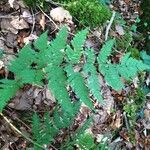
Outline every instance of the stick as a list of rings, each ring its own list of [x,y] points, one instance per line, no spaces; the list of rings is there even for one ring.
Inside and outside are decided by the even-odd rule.
[[[114,10],[113,13],[108,25],[106,29],[105,38],[105,42],[108,38],[109,31],[110,29],[112,24],[115,17],[116,12]]]

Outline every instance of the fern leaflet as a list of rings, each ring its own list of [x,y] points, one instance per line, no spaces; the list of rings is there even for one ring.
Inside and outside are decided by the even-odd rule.
[[[89,108],[93,108],[92,102],[91,101],[89,97],[88,89],[85,85],[84,80],[80,73],[78,72],[74,72],[72,67],[73,66],[69,65],[65,68],[66,73],[67,71],[68,81],[69,83],[77,95],[80,99],[80,101],[86,104]]]
[[[82,54],[84,41],[85,41],[88,30],[86,29],[82,31],[75,35],[75,36],[71,42],[71,46],[67,45],[66,54],[68,58],[68,62],[69,60],[71,64],[77,64],[79,61]],[[71,47],[72,45],[73,49]]]
[[[1,80],[0,81],[0,111],[1,113],[3,109],[7,103],[16,93],[19,89],[20,87],[20,82],[19,84],[17,80],[13,80],[3,79]]]
[[[87,61],[85,65],[84,66],[83,70],[87,77],[87,81],[88,87],[91,92],[96,100],[97,100],[102,103],[103,101],[103,99],[100,92],[101,92],[100,81],[99,83],[98,75],[96,69],[96,67],[94,65],[95,61],[95,57],[94,54],[93,49],[86,49],[86,55],[87,59],[86,59]]]
[[[60,104],[61,104],[63,110],[64,110],[70,113],[71,114],[73,114],[73,109],[71,103],[71,98],[70,100],[68,92],[66,88],[67,84],[67,79],[65,75],[65,73],[62,68],[61,68],[57,66],[47,66],[46,71],[48,73],[48,77],[47,78],[49,82],[48,85],[49,89],[51,89],[51,90]]]

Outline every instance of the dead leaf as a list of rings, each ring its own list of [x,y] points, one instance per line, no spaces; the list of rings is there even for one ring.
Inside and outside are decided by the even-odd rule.
[[[42,14],[39,24],[41,25],[43,31],[44,29],[45,31],[45,16],[46,15]]]
[[[31,34],[29,36],[24,38],[23,41],[23,43],[28,44],[34,40],[35,40],[39,37],[37,35]]]
[[[15,29],[20,30],[29,28],[29,26],[27,22],[23,19],[20,19],[19,16],[14,16],[16,17],[13,17],[11,22],[10,23]]]
[[[57,7],[57,8],[52,9],[50,13],[50,15],[54,21],[60,22],[60,23],[64,21],[72,21],[72,17],[69,12],[70,11],[68,11],[61,7]]]
[[[1,70],[4,66],[4,62],[0,60],[0,68]]]
[[[12,26],[10,22],[12,21],[9,19],[2,19],[1,22],[1,28],[2,32],[5,31],[9,31],[15,34],[19,33],[18,32],[18,30]]]
[[[120,35],[124,35],[124,30],[122,26],[120,25],[116,25],[115,27],[118,34]]]
[[[111,126],[114,130],[121,127],[122,125],[122,120],[120,111],[119,111],[113,116],[112,120],[113,118],[112,124],[111,122]]]
[[[15,0],[10,0],[8,1],[10,5],[10,7],[14,8],[13,7],[13,4]]]
[[[33,19],[31,14],[28,10],[24,10],[26,11],[23,11],[22,16],[26,22],[31,23],[29,24],[33,24],[33,21],[34,17]]]

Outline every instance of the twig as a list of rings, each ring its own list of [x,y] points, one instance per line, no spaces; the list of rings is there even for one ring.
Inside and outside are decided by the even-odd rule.
[[[45,16],[55,25],[56,29],[60,29],[59,28],[56,23],[52,20],[50,16],[49,16],[42,10],[40,6],[38,6],[38,7]]]
[[[33,33],[35,25],[35,16],[32,9],[31,8],[32,16],[32,20],[33,22],[32,27],[32,31],[31,29],[30,35]]]
[[[129,130],[129,126],[126,114],[126,112],[123,113],[124,116],[125,124],[127,128],[128,132]]]
[[[113,13],[108,25],[106,28],[105,38],[105,42],[108,38],[109,31],[110,29],[112,24],[115,17],[116,12],[114,10]]]

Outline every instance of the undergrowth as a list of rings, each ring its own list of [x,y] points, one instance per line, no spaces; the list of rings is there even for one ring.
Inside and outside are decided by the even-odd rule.
[[[83,47],[88,31],[87,29],[83,30],[76,34],[69,44],[67,44],[67,40],[68,36],[67,27],[63,27],[59,32],[54,40],[52,40],[48,45],[48,37],[47,32],[44,33],[33,43],[34,49],[28,44],[23,47],[19,52],[16,58],[15,58],[9,63],[7,67],[14,75],[14,79],[4,79],[0,80],[0,111],[2,112],[5,107],[12,97],[15,96],[16,92],[26,84],[41,86],[41,87],[46,84],[45,80],[47,81],[49,90],[53,93],[61,109],[61,115],[58,113],[60,109],[56,108],[53,119],[49,118],[49,114],[45,114],[44,120],[44,124],[41,125],[39,117],[35,114],[33,118],[33,135],[36,142],[41,145],[46,144],[53,141],[55,136],[59,133],[60,129],[69,127],[79,110],[81,103],[84,103],[89,109],[94,110],[94,106],[90,95],[92,95],[95,100],[100,103],[104,103],[102,94],[101,93],[101,86],[99,80],[99,75],[102,74],[106,82],[110,87],[117,91],[119,91],[125,88],[125,80],[131,80],[140,72],[144,70],[150,69],[148,65],[144,64],[141,60],[137,60],[131,57],[130,58],[131,53],[127,53],[121,58],[118,64],[113,64],[109,58],[116,40],[112,39],[105,42],[100,51],[98,55],[99,56],[95,55],[94,50],[90,48],[85,48]],[[68,85],[77,96],[77,99],[73,102],[71,98],[67,89]],[[73,139],[77,142],[77,138],[75,134]],[[82,131],[85,131],[85,128],[82,128]],[[90,137],[86,135],[85,139]],[[83,133],[79,132],[81,133],[77,135],[82,135]],[[75,142],[72,143],[74,146]],[[94,146],[92,141],[92,145]]]

